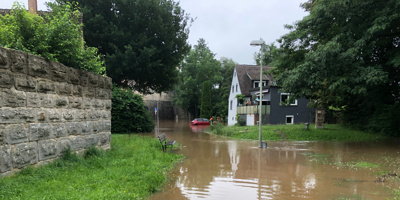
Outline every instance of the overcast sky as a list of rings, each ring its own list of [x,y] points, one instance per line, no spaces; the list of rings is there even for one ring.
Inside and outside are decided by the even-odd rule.
[[[190,28],[189,43],[192,45],[196,45],[199,38],[204,38],[212,52],[216,54],[217,59],[224,57],[232,59],[239,64],[255,64],[253,57],[254,53],[259,51],[259,47],[250,47],[251,40],[264,39],[267,44],[274,42],[281,36],[289,32],[284,27],[285,24],[292,24],[301,19],[308,14],[299,5],[307,0],[212,0],[181,0],[180,5],[191,17],[195,19]],[[14,0],[0,0],[0,8],[7,9],[11,8],[13,4]],[[44,10],[48,9],[43,3],[50,0],[38,0],[38,10]],[[17,0],[27,5],[29,0]]]

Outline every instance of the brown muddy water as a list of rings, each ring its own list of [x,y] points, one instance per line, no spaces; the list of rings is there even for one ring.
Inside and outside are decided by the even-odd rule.
[[[153,200],[168,200],[195,199],[220,200],[224,199],[235,200],[273,199],[393,199],[393,189],[400,189],[400,177],[390,177],[381,182],[376,182],[377,178],[384,174],[396,172],[400,174],[399,167],[400,147],[396,141],[383,142],[352,143],[346,142],[290,142],[286,141],[274,142],[268,142],[268,148],[264,149],[258,148],[258,141],[250,141],[236,140],[203,133],[205,126],[190,127],[188,122],[162,121],[159,132],[166,134],[167,138],[175,140],[182,146],[172,152],[187,156],[183,163],[178,164],[171,176],[170,182],[158,193],[149,198]],[[154,138],[156,133],[151,133]],[[371,166],[369,163],[376,164]]]

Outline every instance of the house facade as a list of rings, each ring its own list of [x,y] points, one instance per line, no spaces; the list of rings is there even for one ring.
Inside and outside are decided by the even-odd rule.
[[[303,98],[297,99],[290,98],[290,94],[288,93],[281,92],[279,88],[274,81],[272,76],[264,74],[262,84],[260,81],[260,66],[250,65],[238,65],[234,69],[228,105],[228,125],[232,126],[240,121],[249,126],[258,124],[259,118],[259,104],[262,103],[262,124],[285,124],[306,123],[310,122],[313,113],[311,109],[307,108],[308,100]],[[268,66],[263,66],[263,72],[267,71],[272,67]],[[260,85],[263,84],[263,90],[260,98]]]

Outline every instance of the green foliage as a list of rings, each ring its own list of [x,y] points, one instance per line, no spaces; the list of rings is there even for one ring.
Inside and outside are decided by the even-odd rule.
[[[204,39],[200,39],[195,47],[191,50],[189,54],[181,65],[180,81],[175,89],[175,94],[173,98],[174,103],[181,107],[183,109],[187,110],[195,117],[199,116],[199,105],[201,105],[201,89],[203,82],[208,81],[213,86],[217,85],[217,84],[222,82],[221,71],[221,66],[220,62],[215,59],[215,54],[211,52],[209,48],[208,48]],[[211,90],[215,90],[214,86]]]
[[[375,130],[385,129],[386,133],[392,135],[398,134],[398,124],[400,124],[400,118],[390,120],[381,125],[374,118],[386,109],[400,102],[400,77],[399,24],[400,16],[397,11],[400,7],[400,2],[396,0],[381,1],[371,0],[356,0],[352,1],[342,0],[332,1],[324,0],[318,1],[310,0],[302,6],[311,13],[302,20],[297,22],[292,26],[286,26],[292,31],[279,39],[280,47],[276,53],[274,76],[282,90],[290,93],[297,97],[304,97],[312,99],[315,107],[325,108],[332,107],[338,108],[347,107],[343,114],[343,121],[347,124],[353,125],[360,128],[371,127]]]
[[[103,151],[99,149],[94,146],[92,146],[86,149],[85,150],[83,154],[83,157],[86,159],[92,157],[98,157],[103,156],[104,152]]]
[[[80,160],[78,162],[68,159],[59,159],[54,162],[44,166],[36,167],[29,167],[16,175],[0,178],[0,199],[67,199],[146,199],[156,191],[160,190],[167,180],[167,174],[171,171],[175,164],[181,160],[183,156],[170,153],[166,153],[162,152],[158,139],[133,135],[112,135],[111,144],[112,149],[108,151],[98,150],[86,150],[92,152],[96,151],[100,152],[101,156],[88,156],[87,158],[74,154]]]
[[[190,19],[181,8],[178,3],[172,0],[86,0],[58,0],[56,1],[61,3],[70,2],[77,2],[80,10],[83,14],[83,19],[85,23],[84,35],[88,45],[97,47],[102,55],[105,55],[105,60],[107,67],[107,75],[111,77],[114,83],[119,85],[125,88],[129,87],[142,93],[149,93],[166,91],[170,90],[177,81],[178,75],[177,67],[185,55],[189,52],[190,48],[186,41],[189,33],[188,26]]]
[[[273,65],[275,60],[277,59],[279,51],[278,52],[278,47],[273,43],[269,44],[266,44],[262,45],[260,52],[254,54],[254,58],[257,64],[257,65],[261,65],[261,58],[262,60],[262,65],[264,66],[269,65]]]
[[[212,86],[209,81],[205,81],[204,83],[203,81],[202,91],[201,106],[200,117],[205,118],[211,118],[212,116],[212,112],[211,95],[211,88]]]
[[[212,99],[213,105],[213,115],[218,116],[222,119],[226,119],[228,115],[228,104],[229,96],[231,89],[232,77],[235,65],[237,65],[232,59],[222,58],[221,59],[221,72],[222,78],[220,82],[218,84],[218,89],[214,90],[213,91]]]
[[[245,95],[241,94],[238,94],[234,97],[237,98],[238,102],[241,104],[243,104],[244,103]]]
[[[15,2],[10,14],[4,16],[0,16],[0,46],[6,47],[28,52],[54,61],[59,62],[71,67],[92,71],[99,74],[104,73],[105,68],[96,48],[92,47],[85,47],[81,32],[83,25],[79,23],[80,13],[72,8],[71,4],[59,5],[52,3],[47,3],[52,12],[47,13],[42,16],[36,14],[32,14],[24,9],[18,2]]]
[[[241,118],[239,114],[236,114],[237,124],[236,122],[235,126],[245,126],[246,125],[246,121],[245,120]]]
[[[153,130],[154,126],[154,122],[150,115],[149,111],[145,107],[142,97],[140,95],[134,94],[130,89],[126,90],[114,85],[112,91],[112,133],[134,133],[149,132]]]

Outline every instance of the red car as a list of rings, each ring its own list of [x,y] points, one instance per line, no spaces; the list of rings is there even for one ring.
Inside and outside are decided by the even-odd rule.
[[[210,121],[208,119],[204,118],[195,118],[192,122],[191,120],[191,125],[210,125]]]

